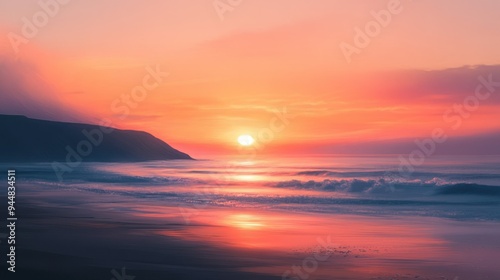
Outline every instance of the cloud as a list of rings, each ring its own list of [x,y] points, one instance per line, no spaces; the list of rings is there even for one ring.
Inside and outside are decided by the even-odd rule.
[[[441,144],[436,144],[434,155],[500,155],[500,132],[491,132],[473,135],[449,137],[447,141]],[[412,138],[364,142],[334,144],[336,145],[319,145],[313,148],[314,152],[323,152],[345,154],[398,154],[407,155],[419,148],[416,144],[415,140],[423,141],[424,137]]]
[[[430,102],[447,103],[460,102],[466,97],[474,94],[476,87],[480,84],[479,77],[484,77],[486,80],[491,75],[493,81],[500,81],[500,65],[478,65],[474,66],[464,66],[456,68],[437,70],[410,70],[394,72],[387,72],[380,74],[376,74],[372,81],[389,81],[380,83],[376,91],[382,97],[388,97],[407,102]],[[486,102],[500,104],[500,87],[498,90],[499,94],[493,95]]]
[[[254,58],[276,59],[276,57],[295,55],[301,54],[306,56],[308,48],[313,47],[312,42],[315,37],[320,31],[325,32],[324,28],[316,22],[309,21],[305,22],[300,22],[267,29],[263,29],[255,31],[247,31],[237,32],[210,40],[204,42],[198,45],[198,51],[233,59]]]

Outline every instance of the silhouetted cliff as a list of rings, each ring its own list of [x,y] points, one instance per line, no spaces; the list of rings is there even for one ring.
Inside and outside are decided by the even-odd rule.
[[[22,116],[0,115],[0,162],[38,161],[75,161],[79,157],[85,161],[113,162],[182,159],[192,159],[190,156],[173,148],[161,140],[148,133],[139,131],[112,129],[89,124],[67,123],[32,119]]]

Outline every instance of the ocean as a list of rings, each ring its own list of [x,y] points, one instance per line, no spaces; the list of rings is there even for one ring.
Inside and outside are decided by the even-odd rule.
[[[60,255],[99,260],[94,266],[104,267],[108,265],[127,266],[129,270],[155,272],[160,276],[177,275],[178,279],[194,279],[202,275],[207,279],[245,278],[252,279],[407,279],[411,278],[436,279],[500,279],[500,270],[497,266],[500,253],[500,159],[496,156],[438,156],[429,158],[410,172],[401,172],[399,156],[342,156],[241,159],[237,157],[210,159],[129,163],[105,163],[85,162],[64,173],[60,181],[49,163],[2,164],[2,170],[15,169],[17,174],[17,206],[24,209],[26,230],[17,229],[24,240],[19,246],[36,263],[32,251],[56,253]],[[94,242],[116,232],[135,237],[134,246],[117,243],[115,247],[126,246],[134,256],[114,254],[104,260],[81,248],[75,249],[70,237],[64,237],[68,245],[49,247],[42,237],[55,232],[64,236],[64,230],[93,230],[85,237],[79,237],[78,243]],[[151,245],[149,256],[163,254],[179,244],[185,244],[194,251],[183,256],[181,262],[174,257],[152,260],[142,251],[153,238],[159,242]],[[218,260],[215,265],[204,265],[210,260]],[[154,274],[140,279],[154,279]]]

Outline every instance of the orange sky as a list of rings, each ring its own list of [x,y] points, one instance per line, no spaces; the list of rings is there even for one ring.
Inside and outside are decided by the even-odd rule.
[[[401,0],[399,4],[388,1],[365,1],[245,0],[219,15],[211,0],[181,1],[73,1],[58,5],[58,9],[27,43],[12,47],[11,34],[23,35],[24,17],[29,20],[43,9],[37,1],[0,1],[1,62],[5,83],[13,84],[2,88],[3,99],[18,105],[0,105],[0,113],[16,113],[62,120],[97,121],[106,117],[120,128],[144,130],[195,156],[213,153],[237,153],[236,137],[241,134],[253,134],[261,151],[284,153],[307,151],[312,147],[429,136],[434,128],[443,127],[450,136],[467,136],[499,132],[500,90],[486,99],[455,129],[455,122],[442,119],[445,112],[475,93],[479,76],[493,75],[493,80],[500,80],[500,38],[498,34],[500,1],[419,1]],[[374,19],[373,12],[378,13],[394,3],[400,9],[366,46],[347,60],[340,47],[342,42],[353,45],[356,27],[363,28]],[[148,67],[170,73],[154,89],[148,90],[145,99],[128,106],[128,114],[115,108],[123,106],[122,95],[130,95],[135,86],[142,86]]]

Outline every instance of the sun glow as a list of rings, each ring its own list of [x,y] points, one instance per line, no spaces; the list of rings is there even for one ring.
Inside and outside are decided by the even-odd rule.
[[[259,221],[261,220],[258,216],[247,214],[238,214],[236,215],[231,215],[227,220],[230,225],[235,227],[238,228],[248,230],[255,230],[260,228],[264,226],[265,225]]]
[[[237,140],[240,145],[245,146],[251,146],[255,141],[253,137],[249,135],[240,135]]]

